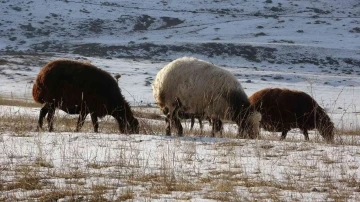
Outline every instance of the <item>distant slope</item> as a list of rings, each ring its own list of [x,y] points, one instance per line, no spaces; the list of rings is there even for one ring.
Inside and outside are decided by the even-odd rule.
[[[346,73],[343,67],[351,68],[360,66],[360,2],[356,0],[338,1],[332,0],[310,1],[306,0],[288,1],[283,0],[249,1],[195,1],[185,0],[173,1],[153,0],[137,2],[131,1],[117,1],[85,0],[44,1],[2,0],[0,10],[0,50],[6,52],[23,51],[72,53],[89,56],[137,58],[167,60],[173,59],[182,55],[198,55],[208,58],[214,57],[227,58],[239,57],[239,62],[246,61],[260,63],[296,65],[297,64],[323,66]]]

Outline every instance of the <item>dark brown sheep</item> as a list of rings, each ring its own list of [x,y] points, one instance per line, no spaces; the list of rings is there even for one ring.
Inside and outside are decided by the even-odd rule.
[[[272,88],[267,88],[254,93],[249,99],[250,103],[262,114],[261,127],[268,131],[277,132],[282,132],[281,139],[285,139],[288,131],[294,128],[299,128],[302,130],[306,140],[309,140],[308,134],[308,130],[317,129],[322,137],[328,142],[333,142],[334,138],[334,125],[331,121],[329,116],[326,113],[324,109],[320,107],[316,101],[310,96],[304,92],[286,89]]]
[[[80,130],[88,113],[90,113],[95,132],[98,132],[98,117],[103,117],[106,115],[111,115],[116,119],[119,125],[119,129],[121,133],[139,133],[139,121],[134,117],[129,105],[121,93],[121,91],[115,79],[108,73],[88,63],[66,60],[55,60],[44,66],[39,73],[33,86],[32,96],[35,101],[44,105],[40,111],[38,123],[38,129],[42,128],[43,122],[43,118],[48,114],[47,118],[49,126],[49,131],[53,131],[53,118],[56,107],[70,114],[79,114],[76,131]]]

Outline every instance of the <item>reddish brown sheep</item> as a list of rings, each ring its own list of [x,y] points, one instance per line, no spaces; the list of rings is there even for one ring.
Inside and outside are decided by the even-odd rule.
[[[285,139],[288,131],[293,128],[299,128],[302,130],[306,140],[309,140],[308,134],[308,130],[315,129],[315,128],[319,130],[321,136],[328,142],[333,142],[334,138],[334,126],[329,117],[313,98],[304,92],[286,89],[272,88],[267,88],[254,93],[249,99],[250,103],[262,114],[262,119],[260,123],[265,130],[275,132],[282,132],[281,139]]]
[[[55,60],[44,66],[39,73],[33,86],[32,96],[35,101],[42,104],[45,103],[40,112],[38,123],[38,129],[42,128],[43,122],[43,118],[48,114],[47,118],[49,126],[49,131],[53,131],[53,118],[56,107],[70,114],[79,114],[76,131],[79,131],[82,126],[87,115],[90,113],[95,132],[98,132],[98,117],[103,117],[106,115],[111,115],[116,119],[119,125],[119,129],[121,133],[139,133],[139,121],[134,117],[129,105],[121,93],[121,91],[115,79],[108,73],[88,63],[84,63],[70,60]]]

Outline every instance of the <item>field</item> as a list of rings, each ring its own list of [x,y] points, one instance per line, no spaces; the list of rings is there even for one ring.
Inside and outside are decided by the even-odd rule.
[[[314,132],[310,134],[311,142],[305,142],[301,132],[296,130],[292,130],[285,141],[279,141],[279,135],[263,131],[260,140],[235,139],[236,126],[227,123],[225,130],[225,138],[212,138],[204,136],[197,127],[194,131],[186,131],[184,137],[164,136],[164,122],[154,108],[144,107],[134,107],[137,117],[141,117],[141,135],[119,135],[116,130],[116,123],[109,117],[101,120],[99,134],[93,133],[91,122],[87,121],[81,133],[73,132],[78,117],[57,112],[55,124],[56,132],[34,132],[39,108],[27,102],[19,103],[14,106],[2,106],[0,118],[1,124],[1,170],[1,201],[25,200],[54,201],[61,199],[68,201],[124,201],[128,200],[143,201],[176,201],[180,200],[203,201],[294,201],[357,201],[360,197],[359,167],[360,155],[360,139],[358,130],[343,130],[337,131],[335,144],[326,144],[319,135]],[[210,135],[209,128],[205,122],[207,135]]]
[[[1,0],[0,7],[0,201],[349,201],[360,201],[360,17],[358,0],[320,0],[312,1],[302,0],[224,1],[152,0],[141,2],[134,1],[68,0],[45,1]],[[336,128],[335,144],[327,144],[316,130],[309,133],[310,141],[306,142],[300,130],[291,130],[285,140],[279,141],[280,134],[261,130],[261,138],[253,140],[236,138],[236,124],[225,122],[224,137],[210,137],[210,125],[205,121],[205,131],[201,132],[196,122],[194,131],[189,130],[189,120],[182,120],[185,128],[185,137],[177,137],[173,129],[173,136],[165,136],[165,121],[153,98],[151,85],[158,71],[169,62],[183,56],[190,56],[209,61],[233,73],[242,85],[248,97],[262,88],[277,87],[301,90],[309,94],[327,111]],[[80,133],[75,131],[77,117],[57,111],[55,115],[55,132],[47,132],[47,123],[42,131],[35,131],[41,105],[34,102],[31,95],[32,85],[39,70],[48,62],[58,58],[66,58],[90,62],[114,75],[121,74],[119,85],[123,94],[140,121],[140,134],[123,135],[118,132],[117,125],[112,117],[105,117],[100,120],[99,133],[94,133],[89,117]]]

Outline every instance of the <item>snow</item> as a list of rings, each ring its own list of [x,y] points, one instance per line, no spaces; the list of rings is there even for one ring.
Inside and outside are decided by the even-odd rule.
[[[297,89],[310,94],[328,113],[338,130],[334,144],[326,144],[315,130],[310,132],[310,141],[306,142],[298,128],[290,131],[285,141],[279,141],[279,134],[262,131],[259,140],[238,139],[233,137],[236,132],[236,125],[225,123],[226,138],[207,137],[210,127],[205,122],[205,133],[199,134],[197,123],[194,131],[187,131],[190,124],[186,124],[185,137],[165,136],[165,121],[145,118],[139,118],[143,128],[140,134],[126,135],[105,131],[98,134],[92,132],[90,120],[85,125],[91,128],[78,133],[70,132],[74,127],[77,117],[57,111],[55,123],[56,132],[34,132],[40,108],[29,107],[0,106],[0,116],[3,123],[0,127],[0,200],[6,201],[39,199],[48,193],[72,190],[74,194],[58,194],[58,201],[101,199],[96,197],[96,185],[106,187],[99,195],[112,202],[130,193],[135,201],[341,201],[360,201],[360,137],[358,133],[360,126],[360,32],[360,5],[358,0],[318,0],[227,1],[209,0],[200,1],[178,0],[119,1],[107,0],[42,1],[2,0],[0,9],[0,97],[6,99],[22,99],[30,101],[33,82],[41,67],[51,60],[65,58],[88,61],[114,75],[118,73],[122,75],[118,82],[123,94],[137,112],[143,110],[161,115],[153,99],[151,85],[158,71],[170,61],[183,56],[190,56],[209,61],[230,71],[236,76],[249,96],[260,89],[271,87]],[[198,46],[210,43],[220,44],[226,49],[233,45],[242,50],[256,50],[256,60],[249,58],[244,52],[239,55],[228,53],[220,54],[191,51],[180,51],[181,47]],[[40,176],[40,189],[10,188],[22,176]],[[107,50],[105,55],[73,53],[75,49],[91,43],[98,43]],[[169,51],[151,53],[145,46],[135,49],[131,44],[140,45],[145,43],[161,46]],[[147,25],[139,18],[149,16],[154,22],[144,29],[134,30],[136,23]],[[116,129],[116,124],[110,116],[100,121],[100,132],[106,123]],[[179,24],[166,26],[163,16],[181,20]],[[66,119],[70,122],[69,126],[56,125],[56,121]],[[125,45],[125,50],[116,48]],[[95,47],[88,52],[97,52]]]
[[[158,200],[174,200],[179,194],[187,196],[191,195],[191,201],[197,201],[217,190],[209,185],[199,183],[199,179],[213,178],[212,184],[215,186],[223,180],[235,184],[236,195],[231,194],[231,200],[252,199],[260,198],[261,194],[271,193],[275,194],[282,200],[291,200],[296,198],[305,201],[323,201],[338,188],[340,193],[348,193],[348,201],[357,201],[360,196],[355,187],[349,186],[354,179],[356,183],[359,174],[360,146],[342,145],[328,145],[317,142],[304,142],[300,140],[287,141],[251,140],[243,140],[224,138],[190,137],[169,137],[161,135],[130,135],[58,132],[52,133],[35,133],[29,132],[26,137],[20,137],[10,133],[3,134],[0,144],[2,149],[1,156],[3,166],[22,164],[31,164],[40,158],[47,162],[51,162],[52,167],[39,169],[39,175],[48,176],[55,187],[66,189],[66,178],[56,177],[77,171],[86,176],[95,176],[91,178],[84,177],[84,189],[89,188],[94,184],[104,184],[110,186],[118,187],[116,193],[110,194],[108,200],[113,200],[122,193],[119,189],[124,186],[130,188],[135,194],[135,200],[143,201],[150,198],[144,197],[140,193],[146,193],[146,189],[150,189],[151,185],[140,185],[136,184],[144,177],[163,174],[165,178],[171,178],[175,181],[181,181],[200,187],[200,191],[180,192],[175,191],[171,194],[164,194],[159,196]],[[37,191],[27,192],[15,192],[18,198],[26,198]],[[4,182],[11,180],[12,176],[4,175],[0,179]],[[14,192],[3,192],[4,197],[11,199]],[[129,179],[134,179],[133,184],[129,183]],[[158,179],[150,182],[156,184]],[[103,174],[98,177],[96,173]],[[128,176],[129,172],[134,176]]]

